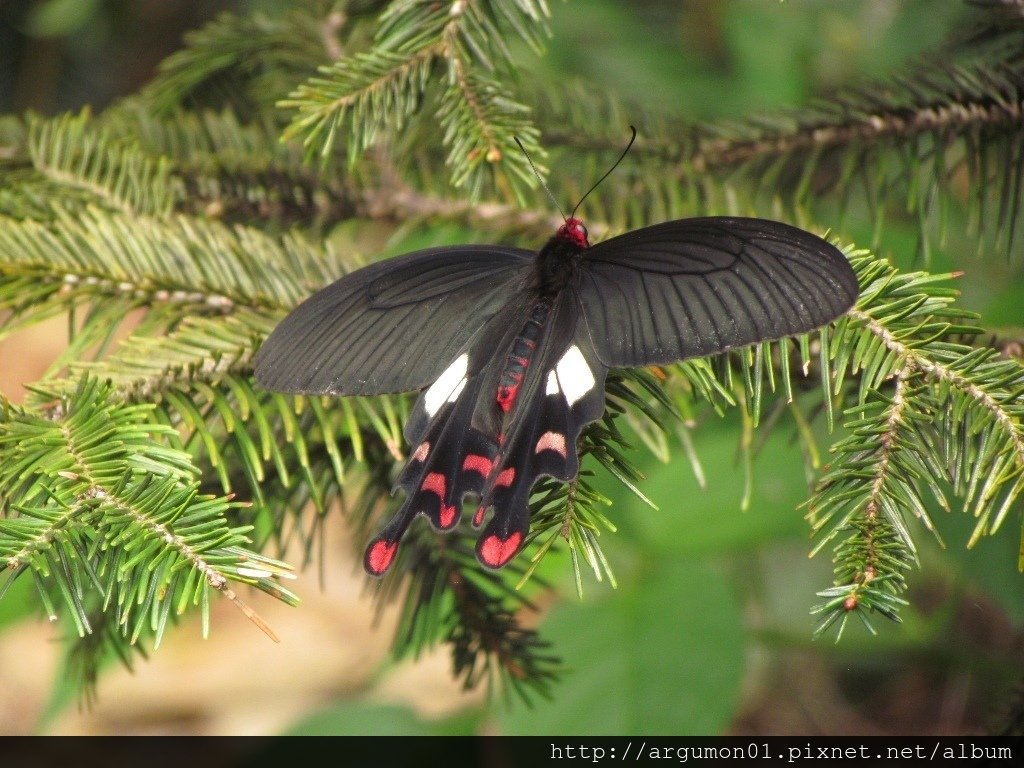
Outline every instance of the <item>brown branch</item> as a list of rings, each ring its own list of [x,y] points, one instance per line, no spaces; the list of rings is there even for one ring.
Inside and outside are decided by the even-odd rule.
[[[852,119],[848,111],[838,104],[832,107],[842,111],[817,121],[804,122],[791,132],[782,132],[745,139],[700,139],[688,160],[694,171],[700,173],[729,168],[756,159],[766,160],[798,153],[810,153],[860,142],[871,143],[886,138],[904,141],[923,134],[951,131],[960,134],[975,128],[1000,127],[1017,131],[1024,119],[1024,105],[1019,95],[1015,101],[992,97],[956,102],[938,100],[911,108],[894,107],[888,110],[879,109]]]

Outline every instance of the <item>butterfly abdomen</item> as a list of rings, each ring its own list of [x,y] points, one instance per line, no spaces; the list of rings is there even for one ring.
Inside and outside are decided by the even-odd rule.
[[[513,408],[522,382],[534,354],[545,323],[550,312],[550,305],[542,300],[534,308],[513,344],[499,378],[496,396],[496,403],[503,413],[507,413]]]

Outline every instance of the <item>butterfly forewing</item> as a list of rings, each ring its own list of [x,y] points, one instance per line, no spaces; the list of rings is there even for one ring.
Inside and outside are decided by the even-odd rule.
[[[264,343],[256,359],[256,378],[268,389],[292,392],[344,394],[380,394],[420,389],[434,381],[480,328],[507,304],[526,282],[535,254],[519,248],[479,245],[428,249],[371,265],[344,277],[313,295],[283,320]]]
[[[857,280],[847,260],[837,248],[810,233],[778,222],[734,217],[712,217],[672,221],[633,231],[586,249],[580,269],[578,300],[599,357],[609,368],[667,363],[810,331],[836,319],[852,306],[857,296]]]

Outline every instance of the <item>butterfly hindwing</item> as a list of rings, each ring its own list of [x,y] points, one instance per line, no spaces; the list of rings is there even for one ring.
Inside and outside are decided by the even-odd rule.
[[[463,379],[457,396],[441,405],[438,412],[413,444],[410,456],[395,485],[405,490],[405,497],[400,508],[367,548],[364,563],[368,573],[381,576],[391,564],[399,543],[408,527],[419,514],[425,516],[436,530],[449,530],[457,524],[461,516],[463,497],[470,492],[479,493],[483,486],[483,478],[472,463],[467,469],[465,457],[474,456],[485,462],[497,452],[497,445],[471,426],[472,413],[485,377],[477,376],[471,381]],[[424,394],[416,405],[421,408]]]
[[[487,510],[495,511],[478,539],[477,556],[486,567],[501,568],[524,547],[529,528],[529,497],[536,480],[544,474],[568,481],[578,473],[577,439],[583,427],[603,414],[605,371],[585,334],[577,334],[578,316],[572,296],[568,292],[544,312],[531,357],[525,363],[512,406],[505,410],[499,393],[514,359],[514,350],[523,348],[523,331],[532,320],[522,312],[518,318],[497,318],[476,338],[473,348],[462,350],[418,399],[405,431],[413,452],[397,483],[407,494],[399,510],[368,548],[364,562],[369,573],[379,576],[390,566],[402,535],[415,517],[423,513],[437,530],[453,527],[459,519],[464,495],[473,494],[480,498],[473,523],[482,526]]]
[[[417,390],[433,382],[467,344],[476,332],[507,306],[510,296],[517,296],[528,277],[534,254],[526,250],[502,246],[472,245],[428,249],[371,265],[350,274],[314,294],[285,318],[263,344],[255,360],[255,375],[262,385],[274,391],[366,395]]]
[[[780,222],[734,217],[707,217],[666,222],[630,232],[595,245],[584,251],[580,265],[579,302],[599,357],[610,368],[664,363],[713,354],[758,342],[810,331],[836,319],[853,305],[858,291],[856,276],[842,252],[821,238]]]
[[[579,472],[578,439],[585,426],[601,417],[604,411],[604,387],[607,370],[589,345],[585,334],[573,333],[568,344],[553,345],[550,353],[537,368],[543,386],[531,393],[531,398],[521,412],[522,419],[501,455],[501,464],[493,488],[486,488],[473,523],[480,524],[488,507],[494,509],[493,516],[478,538],[477,557],[485,566],[499,569],[519,552],[526,542],[529,525],[529,500],[533,486],[540,477],[547,475],[570,482]],[[567,314],[565,322],[576,321]]]
[[[501,352],[509,345],[529,300],[522,295],[511,296],[505,306],[473,334],[471,343],[459,351],[437,377],[420,393],[403,431],[412,453],[395,485],[406,492],[402,504],[385,527],[368,546],[364,559],[366,570],[373,575],[382,575],[391,564],[402,536],[415,518],[422,513],[436,530],[446,530],[456,525],[461,515],[463,497],[468,493],[480,493],[498,447],[494,429],[480,428],[477,412],[494,401],[494,391],[502,363]]]

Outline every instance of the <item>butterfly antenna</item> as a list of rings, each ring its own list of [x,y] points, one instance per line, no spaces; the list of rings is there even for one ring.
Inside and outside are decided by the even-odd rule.
[[[518,137],[515,135],[514,140],[522,151],[540,184],[564,220],[567,220],[556,199],[546,184],[543,178],[534,164],[531,157]]]
[[[574,217],[576,212],[584,200],[611,174],[624,158],[632,146],[637,136],[637,129],[631,125],[630,127],[632,134],[628,143],[619,157],[611,167],[582,197],[572,210],[571,217]]]

